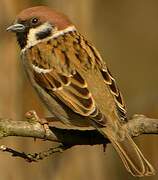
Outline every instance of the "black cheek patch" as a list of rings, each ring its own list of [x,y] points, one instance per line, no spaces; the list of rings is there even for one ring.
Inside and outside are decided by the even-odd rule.
[[[43,39],[47,37],[51,36],[52,32],[50,31],[53,30],[49,28],[47,29],[37,33],[36,35],[36,39],[39,40]]]

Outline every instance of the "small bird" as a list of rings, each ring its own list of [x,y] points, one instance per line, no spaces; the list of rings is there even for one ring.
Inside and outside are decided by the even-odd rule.
[[[92,126],[101,133],[104,137],[109,139],[122,160],[127,170],[134,176],[147,176],[155,174],[153,168],[143,155],[126,130],[122,125],[127,121],[125,105],[120,92],[116,84],[116,82],[96,48],[82,35],[79,32],[73,23],[63,14],[44,6],[38,6],[23,10],[17,17],[13,25],[10,26],[6,29],[16,33],[17,40],[21,50],[21,56],[23,64],[29,79],[42,100],[52,114],[68,126],[73,125],[81,127],[87,127]]]

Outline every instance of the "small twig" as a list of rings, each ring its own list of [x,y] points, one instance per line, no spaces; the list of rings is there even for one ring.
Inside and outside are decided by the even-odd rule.
[[[69,146],[60,145],[56,147],[52,147],[45,151],[44,151],[37,153],[32,153],[18,152],[18,151],[11,148],[4,146],[6,145],[1,145],[0,148],[1,151],[10,153],[11,155],[15,157],[19,157],[24,159],[28,162],[36,162],[40,160],[42,160],[50,156],[55,153],[61,153],[67,149],[71,147]]]

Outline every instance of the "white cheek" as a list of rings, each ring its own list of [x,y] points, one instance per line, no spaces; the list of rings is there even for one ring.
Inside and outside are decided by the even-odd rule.
[[[36,43],[36,31],[37,33],[36,29],[30,29],[29,33],[27,39],[28,37],[27,44],[29,46],[35,45],[34,44],[35,41]]]
[[[36,35],[38,32],[42,32],[43,31],[47,28],[52,28],[50,24],[46,22],[46,23],[43,24],[35,28],[31,28],[29,31],[27,39],[27,46],[30,47],[36,44],[37,44],[38,41]]]

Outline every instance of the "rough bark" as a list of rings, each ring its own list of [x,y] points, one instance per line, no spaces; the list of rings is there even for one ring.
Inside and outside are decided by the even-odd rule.
[[[102,138],[104,137],[94,129],[92,128],[79,128],[74,126],[70,127],[65,126],[55,119],[51,119],[52,122],[49,124],[49,128],[46,132],[42,125],[37,121],[35,120],[25,120],[17,121],[9,119],[1,119],[0,122],[0,138],[8,137],[9,136],[13,136],[30,137],[42,139],[58,142],[64,144],[73,146],[74,145],[86,145],[104,144],[109,143],[108,139]],[[125,124],[124,125],[125,127],[129,133],[131,137],[135,137],[139,136],[143,134],[158,134],[158,119],[155,119],[149,118],[143,115],[135,115]]]

